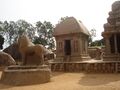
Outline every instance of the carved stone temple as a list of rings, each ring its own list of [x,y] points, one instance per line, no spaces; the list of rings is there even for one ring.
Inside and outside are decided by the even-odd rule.
[[[56,51],[57,49],[56,56],[56,61],[55,59],[52,63],[51,61],[51,69],[52,71],[56,71],[75,72],[79,72],[83,71],[89,73],[89,72],[98,73],[120,73],[120,1],[117,1],[112,4],[112,10],[109,14],[106,25],[105,23],[104,26],[104,31],[102,34],[103,38],[104,36],[105,44],[105,50],[103,49],[105,52],[102,53],[103,57],[103,60],[98,60],[90,59],[88,55],[88,41],[89,33],[85,26],[83,25],[81,21],[77,21],[74,17],[69,17],[64,20],[57,25],[56,25],[55,29],[54,34],[56,41],[56,47],[57,45]],[[101,50],[100,53],[99,55],[101,55]]]
[[[53,33],[56,40],[56,61],[77,61],[88,60],[90,58],[88,54],[88,41],[89,33],[87,29],[83,24],[82,22],[77,20],[73,17],[67,17],[67,18],[58,24],[57,24],[55,28],[54,33]]]
[[[107,61],[112,61],[110,60],[114,61],[112,60],[116,61],[120,61],[120,1],[117,1],[112,4],[112,9],[109,13],[109,17],[107,18],[107,22],[108,23],[104,24],[104,32],[102,34],[103,38],[104,36],[105,44],[105,53],[104,60]]]

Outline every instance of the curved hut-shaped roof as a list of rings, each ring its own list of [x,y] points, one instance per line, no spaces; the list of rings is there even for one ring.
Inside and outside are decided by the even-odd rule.
[[[56,36],[63,35],[77,33],[82,33],[89,36],[90,35],[88,30],[87,29],[83,24],[82,22],[77,20],[73,17],[69,17],[67,18],[63,21],[56,25],[55,29],[54,30],[54,34],[53,32],[54,36]]]

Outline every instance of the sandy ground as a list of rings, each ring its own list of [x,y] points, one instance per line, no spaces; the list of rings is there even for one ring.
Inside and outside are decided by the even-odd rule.
[[[120,90],[120,74],[93,74],[77,73],[61,73],[56,72],[52,73],[52,75],[51,82],[44,84],[27,85],[25,86],[13,86],[3,85],[1,82],[0,85],[0,90]],[[0,74],[1,76],[1,71]]]

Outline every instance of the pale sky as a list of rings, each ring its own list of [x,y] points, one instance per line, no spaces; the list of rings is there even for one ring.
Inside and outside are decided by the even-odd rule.
[[[54,25],[58,23],[59,19],[62,17],[68,16],[72,16],[79,20],[81,20],[83,23],[88,29],[89,30],[94,29],[92,28],[96,29],[96,37],[93,39],[101,39],[101,32],[104,31],[103,24],[107,22],[108,14],[109,11],[111,11],[111,6],[114,1],[117,1],[115,0],[0,0],[0,21],[6,21],[4,20],[11,21],[16,21],[20,19],[23,19],[32,24],[35,24],[35,22],[40,21],[45,21],[43,20],[49,21]]]

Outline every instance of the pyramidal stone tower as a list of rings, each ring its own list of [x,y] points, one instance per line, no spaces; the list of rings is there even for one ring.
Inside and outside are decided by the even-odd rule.
[[[102,34],[103,38],[104,36],[105,44],[105,51],[104,60],[107,61],[120,61],[120,1],[117,1],[112,4],[112,9],[109,13],[109,17],[107,18],[107,22],[108,23],[104,24],[104,32]]]

